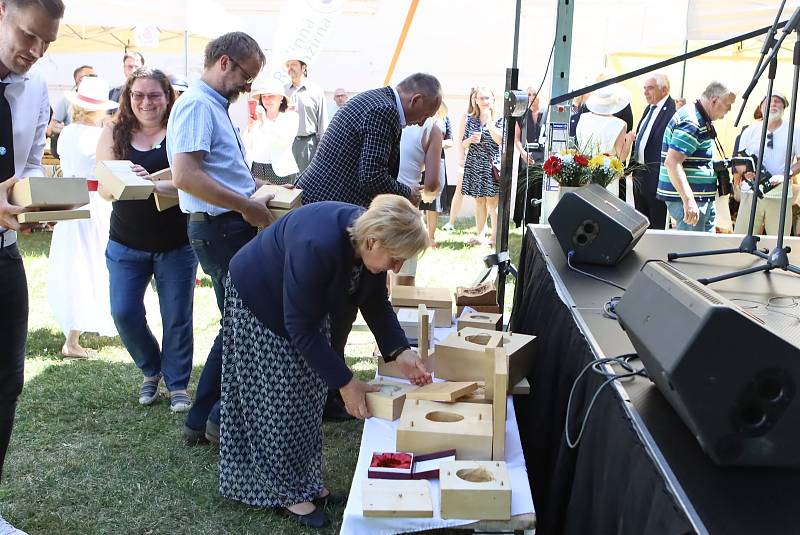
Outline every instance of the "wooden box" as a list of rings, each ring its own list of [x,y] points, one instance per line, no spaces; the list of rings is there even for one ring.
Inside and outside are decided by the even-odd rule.
[[[484,403],[489,404],[493,403],[493,399],[486,398],[485,393],[486,391],[484,382],[478,382],[478,388],[466,396],[459,399],[460,402],[479,403]],[[526,377],[508,390],[510,395],[530,395],[530,385]]]
[[[493,444],[492,459],[496,461],[505,461],[505,433],[507,414],[507,396],[503,395],[495,395],[492,402],[493,412]],[[501,392],[505,393],[508,389],[508,362],[504,348],[498,348],[494,354],[494,363],[491,367],[493,370],[493,377],[487,377],[487,383],[492,379],[495,393]]]
[[[433,506],[429,483],[424,480],[397,480],[367,479],[362,482],[362,511],[364,517],[404,517],[431,518],[433,514]]]
[[[453,381],[483,381],[485,377],[485,361],[486,357],[485,348],[491,337],[497,331],[467,327],[457,333],[452,334],[442,342],[436,345],[436,359],[434,370],[437,378]],[[503,337],[503,345],[509,358],[509,384],[515,385],[528,375],[532,365],[535,349],[535,336],[508,332],[504,332]]]
[[[408,400],[404,405],[396,436],[396,447],[398,451],[405,451],[417,454],[424,454],[454,448],[458,459],[467,459],[490,460],[492,453],[492,406],[472,403],[445,403],[423,400]]]
[[[173,197],[173,196],[164,195],[154,191],[154,200],[158,211],[164,211],[178,205],[179,201],[177,196]],[[153,181],[171,181],[172,177],[171,168],[167,168],[150,175]]]
[[[464,311],[457,319],[457,331],[467,327],[472,327],[498,331],[502,329],[503,318],[502,314],[479,312],[468,312]]]
[[[499,461],[460,461],[442,462],[440,469],[440,496],[441,518],[449,519],[509,520],[511,516],[511,496],[512,488],[506,463]]]
[[[447,288],[431,288],[411,286],[396,286],[392,288],[391,302],[393,307],[408,307],[416,309],[420,304],[424,304],[428,310],[433,312],[435,327],[448,327],[452,325],[452,298]]]
[[[14,205],[29,208],[41,208],[51,210],[66,210],[85,205],[89,203],[89,195],[85,178],[57,178],[31,177],[22,179],[15,183],[9,194],[9,202]]]
[[[27,212],[17,215],[17,220],[20,224],[58,221],[80,219],[90,219],[90,211],[87,209],[73,209],[69,210],[43,211]]]
[[[131,170],[132,162],[125,160],[104,160],[97,163],[95,168],[96,176],[103,188],[117,200],[140,200],[147,199],[153,193],[154,185],[152,181],[141,178]]]
[[[272,209],[290,210],[301,206],[302,202],[302,190],[296,188],[290,189],[282,186],[267,184],[260,187],[252,196],[253,199],[260,199],[265,197],[269,194],[273,194],[274,198],[268,202],[268,207]]]
[[[402,412],[402,408],[408,392],[417,389],[415,385],[384,380],[382,377],[368,383],[380,386],[381,390],[377,392],[370,392],[366,393],[366,402],[368,410],[372,416],[392,421],[399,418]]]

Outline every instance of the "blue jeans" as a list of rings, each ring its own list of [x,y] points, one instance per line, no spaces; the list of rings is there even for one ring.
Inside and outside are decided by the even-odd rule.
[[[684,222],[684,210],[682,201],[666,201],[667,210],[672,218],[677,222],[676,230],[703,232],[715,232],[715,220],[716,214],[714,200],[703,202],[697,202],[699,212],[699,218],[697,224],[691,225]]]
[[[106,251],[106,260],[109,272],[111,313],[123,343],[142,373],[150,377],[162,374],[168,391],[186,389],[191,374],[193,353],[193,300],[197,263],[196,255],[188,245],[163,253],[154,253],[131,248],[109,239]],[[155,278],[163,327],[161,348],[147,324],[144,302],[144,294],[151,277]]]
[[[230,261],[237,251],[256,235],[256,229],[246,222],[237,214],[230,214],[204,221],[190,221],[188,227],[190,242],[205,273],[211,278],[219,310],[223,313],[225,292],[224,284]],[[187,417],[186,426],[195,430],[205,429],[206,421],[210,418],[214,423],[219,424],[219,403],[221,392],[222,348],[222,332],[220,319],[220,329],[212,345],[198,384],[195,402]]]

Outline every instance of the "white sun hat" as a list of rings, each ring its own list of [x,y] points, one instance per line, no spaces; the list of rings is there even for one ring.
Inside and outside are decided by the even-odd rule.
[[[601,88],[593,92],[586,101],[586,105],[589,110],[595,113],[605,115],[612,115],[624,109],[630,103],[631,97],[630,92],[625,88],[617,83]]]
[[[77,90],[66,93],[66,98],[72,105],[93,111],[105,111],[117,108],[119,104],[109,99],[109,84],[102,78],[91,76],[87,76],[82,79]]]

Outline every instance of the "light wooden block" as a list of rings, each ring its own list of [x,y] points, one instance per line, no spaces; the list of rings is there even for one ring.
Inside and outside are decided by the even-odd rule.
[[[29,208],[45,208],[52,211],[70,209],[89,204],[89,197],[86,178],[59,178],[31,177],[22,179],[15,183],[9,194],[9,202],[14,205]]]
[[[441,518],[449,519],[509,520],[511,516],[511,496],[512,488],[506,463],[498,461],[457,461],[442,462],[440,469],[440,496]]]
[[[430,453],[455,448],[457,459],[491,460],[492,450],[492,406],[482,404],[457,402],[448,404],[433,401],[408,399],[404,405],[396,436],[396,450],[419,454]]]
[[[498,351],[503,351],[496,339],[498,335],[502,336],[500,333],[495,334],[485,348],[486,356],[483,362],[484,370],[484,384],[485,388],[484,395],[486,399],[490,401],[494,399],[494,381],[493,381],[495,366],[495,356]],[[505,350],[502,355],[506,355]]]
[[[508,390],[508,362],[504,348],[495,349],[494,357],[493,376],[491,379],[494,385],[494,391],[499,394],[494,396],[492,407],[493,407],[493,444],[492,459],[496,461],[505,461],[505,433],[507,414],[507,399],[505,395],[499,395],[500,391],[504,393]],[[491,378],[487,377],[487,384]]]
[[[408,392],[408,399],[415,399],[435,401],[452,402],[460,398],[469,394],[478,388],[477,382],[434,382],[417,388],[412,392]]]
[[[489,330],[467,327],[457,333],[452,334],[441,343],[436,344],[436,361],[434,369],[437,378],[453,381],[484,381],[485,374],[486,345],[497,332]],[[503,345],[509,358],[509,384],[515,385],[529,374],[535,353],[535,336],[508,332],[504,332],[503,337]]]
[[[398,480],[368,479],[362,482],[362,512],[364,517],[388,517],[431,518],[433,514],[433,506],[429,483],[425,480]]]
[[[153,193],[154,185],[152,181],[141,178],[131,170],[133,163],[127,160],[104,160],[97,163],[95,170],[96,176],[105,191],[109,192],[117,200],[145,200]]]
[[[452,309],[449,305],[447,308],[433,308],[434,324],[435,327],[449,327],[453,324],[452,313]]]
[[[392,288],[391,302],[394,307],[412,307],[416,308],[420,304],[424,304],[429,308],[438,309],[445,308],[452,312],[452,298],[447,288],[432,288],[413,286],[396,286]]]
[[[427,359],[429,350],[430,338],[430,315],[425,305],[421,303],[418,307],[418,331],[419,335],[418,340],[418,351],[421,359]]]
[[[382,387],[380,391],[366,393],[366,400],[367,408],[372,416],[392,421],[400,418],[402,412],[402,408],[408,392],[417,389],[415,385],[385,380],[382,378],[374,380],[369,383]]]
[[[485,403],[489,404],[493,403],[493,399],[486,399],[485,394],[485,382],[479,381],[481,382],[477,382],[478,388],[466,396],[463,397],[458,400],[459,402],[476,403]],[[509,389],[509,395],[526,395],[530,394],[530,385],[526,377],[521,380],[521,381]]]
[[[179,201],[177,196],[173,197],[173,196],[164,195],[154,191],[154,200],[158,211],[164,211],[178,205]],[[172,181],[172,175],[170,167],[149,175],[153,181]]]
[[[17,221],[20,223],[33,223],[59,221],[81,219],[90,219],[90,211],[87,209],[73,209],[69,210],[47,211],[27,212],[17,215]]]
[[[297,188],[290,189],[282,186],[277,185],[265,184],[258,189],[252,196],[253,199],[261,199],[272,193],[275,197],[269,201],[267,206],[272,209],[290,210],[301,206],[302,202],[302,190]]]
[[[467,327],[473,327],[483,329],[499,331],[502,327],[503,315],[501,314],[474,312],[464,312],[457,318],[457,331]]]

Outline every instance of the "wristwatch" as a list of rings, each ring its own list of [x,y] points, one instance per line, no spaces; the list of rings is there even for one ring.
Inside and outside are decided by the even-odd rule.
[[[402,346],[390,352],[388,355],[384,356],[384,362],[392,362],[396,360],[399,355],[405,351],[410,349],[410,346]]]

